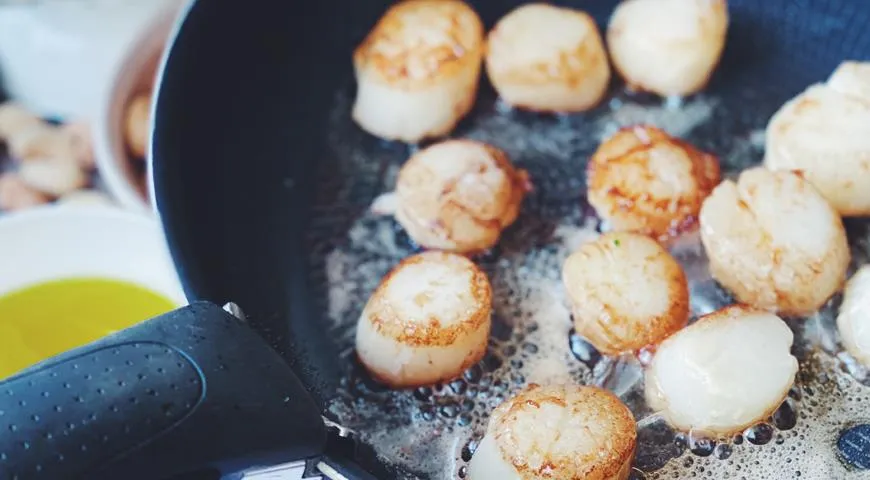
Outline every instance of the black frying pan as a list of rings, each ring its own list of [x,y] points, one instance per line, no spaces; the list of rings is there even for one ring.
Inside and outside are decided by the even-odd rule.
[[[354,95],[350,54],[390,1],[321,0],[306,2],[208,0],[193,3],[177,32],[161,75],[152,148],[154,195],[176,264],[190,300],[211,302],[188,307],[36,367],[0,385],[0,470],[11,478],[161,478],[205,468],[225,474],[260,465],[330,454],[326,462],[344,469],[350,456],[381,478],[431,476],[409,461],[400,469],[366,451],[335,453],[319,414],[331,416],[337,397],[360,409],[383,403],[384,425],[434,421],[450,429],[464,418],[446,407],[465,404],[470,391],[489,393],[499,384],[496,374],[516,359],[496,347],[521,334],[496,317],[493,353],[452,393],[438,389],[396,394],[384,391],[359,372],[352,357],[352,317],[378,278],[375,274],[359,288],[343,328],[329,322],[327,255],[347,243],[347,235],[376,195],[390,188],[396,168],[412,151],[407,146],[382,142],[354,128],[341,104]],[[724,169],[731,173],[761,160],[758,150],[731,157],[736,141],[761,128],[781,104],[809,84],[824,79],[843,58],[870,58],[870,4],[860,0],[731,0],[731,24],[724,58],[706,92],[719,102],[708,118],[682,134],[690,142],[721,155]],[[589,128],[611,108],[606,103],[588,115],[558,118],[521,113],[497,113],[491,89],[484,84],[473,113],[452,135],[478,135],[507,150],[516,163],[529,170],[537,187],[516,226],[507,231],[496,251],[477,259],[489,270],[507,253],[549,248],[555,226],[584,213],[584,161],[597,145]],[[650,473],[682,453],[682,449],[643,431],[636,467]],[[384,269],[415,249],[397,228],[390,251],[358,251],[366,274]],[[519,1],[470,1],[489,27]],[[561,1],[590,11],[604,27],[615,1]],[[866,468],[870,447],[849,450],[849,442],[838,442],[845,462]],[[547,143],[531,137],[547,127],[577,132],[567,140]],[[257,336],[215,305],[240,304]],[[516,128],[502,134],[480,126],[495,115],[504,115]],[[131,387],[139,373],[154,374],[165,365],[164,373],[181,364],[177,371]],[[94,394],[97,382],[116,386],[128,381],[105,398]],[[110,417],[113,402],[126,402],[123,416]],[[659,100],[639,96],[626,100],[654,106]],[[372,429],[380,420],[362,417],[358,426]],[[531,136],[525,144],[507,136],[518,132]],[[614,97],[627,99],[615,78]],[[2,425],[13,411],[16,429]],[[196,387],[173,393],[183,380]],[[160,417],[165,397],[174,404]],[[149,363],[142,367],[142,351],[150,352]],[[260,345],[263,338],[277,353]]]

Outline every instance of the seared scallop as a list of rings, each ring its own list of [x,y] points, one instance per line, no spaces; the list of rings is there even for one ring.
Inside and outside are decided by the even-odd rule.
[[[843,62],[825,84],[815,84],[782,106],[769,122],[766,132],[765,166],[778,170],[799,170],[843,216],[870,216],[870,63]]]
[[[685,96],[701,90],[707,83],[719,60],[724,46],[728,23],[728,14],[725,0],[624,0],[616,9],[611,17],[607,32],[607,44],[615,68],[631,88],[664,96]]]
[[[687,280],[679,263],[656,241],[648,237],[631,233],[610,233],[584,245],[567,259],[563,266],[563,281],[571,303],[575,329],[603,354],[612,355],[638,350],[649,345],[654,345],[686,325],[689,315],[689,294]],[[626,294],[626,285],[630,285],[631,295]]]
[[[486,67],[489,78],[502,100],[511,105],[536,111],[559,112],[573,112],[587,110],[599,103],[606,91],[610,77],[610,68],[601,36],[593,18],[585,12],[541,3],[533,3],[518,7],[502,18],[488,35],[487,44]]]
[[[870,265],[865,265],[858,270],[847,283],[843,299],[837,319],[837,326],[844,346],[849,353],[865,366],[870,367]]]
[[[486,349],[491,323],[491,287],[485,274],[473,263],[463,256],[442,252],[426,252],[405,259],[384,278],[364,308],[357,327],[356,346],[359,359],[373,377],[391,387],[398,388],[427,385],[454,378],[483,357]]]
[[[587,168],[588,200],[602,219],[607,221],[613,230],[638,232],[665,242],[685,231],[694,230],[702,203],[719,181],[720,175],[718,159],[713,155],[703,152],[655,127],[643,125],[622,128],[601,144],[590,160]]]
[[[765,419],[779,407],[793,383],[798,367],[797,360],[789,353],[793,342],[793,334],[786,324],[774,314],[742,306],[731,306],[705,316],[667,339],[660,345],[645,374],[645,394],[649,407],[660,414],[674,427],[683,431],[692,431],[717,436],[727,436]]]
[[[786,171],[773,172],[760,167],[742,172],[737,183],[728,180],[719,185],[703,204],[700,217],[702,242],[709,258],[711,273],[718,282],[733,293],[740,302],[786,315],[806,315],[815,311],[829,299],[843,284],[850,257],[847,239],[840,217],[815,188],[798,174]]]
[[[538,386],[533,384],[517,395],[498,406],[493,412],[486,432],[468,466],[468,480],[529,480],[560,479],[625,480],[629,476],[636,445],[636,423],[630,410],[611,392],[596,387],[568,385]]]
[[[395,217],[414,241],[426,248],[465,253],[481,252],[495,245],[503,229],[513,223],[517,217],[522,200],[529,187],[526,171],[514,168],[504,152],[487,144],[468,140],[450,140],[433,145],[414,154],[403,166],[398,175],[396,194]]]
[[[389,9],[354,53],[353,59],[357,84],[357,95],[352,114],[355,121],[366,131],[382,138],[413,143],[428,137],[442,136],[450,132],[458,121],[471,109],[476,95],[483,53],[483,26],[476,13],[464,2],[456,0],[407,0],[396,4]]]

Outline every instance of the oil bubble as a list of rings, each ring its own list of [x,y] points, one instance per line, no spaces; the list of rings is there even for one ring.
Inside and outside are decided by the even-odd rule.
[[[744,433],[744,435],[749,442],[755,445],[764,445],[770,442],[773,438],[774,430],[769,424],[761,423],[747,429]]]

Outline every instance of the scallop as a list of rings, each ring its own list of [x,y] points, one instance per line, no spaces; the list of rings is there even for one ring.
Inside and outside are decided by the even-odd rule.
[[[844,346],[849,353],[865,366],[870,367],[870,265],[865,265],[854,274],[847,284],[837,320],[837,326]]]
[[[768,168],[778,170],[799,170],[843,216],[870,216],[870,63],[844,62],[835,71],[826,83],[813,85],[780,108],[771,119],[766,130],[766,147],[764,163]]]
[[[92,206],[111,206],[115,205],[112,199],[106,194],[100,191],[92,189],[82,189],[64,195],[58,199],[58,204],[69,205]]]
[[[636,446],[636,423],[630,410],[612,392],[592,386],[559,385],[541,386],[533,384],[517,395],[498,406],[493,412],[486,432],[468,466],[468,480],[533,480],[556,479],[624,480],[629,476]]]
[[[8,138],[7,142],[10,155],[17,160],[27,161],[49,157],[84,165],[89,161],[94,162],[87,157],[92,155],[90,148],[90,139],[82,138],[80,134],[73,129],[57,127],[47,124],[42,124],[25,130],[20,130],[14,135]]]
[[[522,200],[529,188],[526,171],[514,168],[504,152],[484,143],[468,140],[449,140],[431,146],[416,153],[404,164],[398,175],[395,202],[395,217],[413,240],[423,247],[460,253],[475,253],[488,249],[496,244],[502,231],[516,220]]]
[[[663,96],[686,96],[700,91],[707,83],[719,60],[724,47],[728,24],[728,14],[725,0],[626,0],[617,6],[610,20],[607,32],[607,43],[614,67],[632,89],[651,92]]]
[[[658,242],[645,236],[631,233],[609,233],[585,244],[565,261],[562,272],[564,284],[572,306],[575,330],[584,337],[600,352],[606,355],[616,355],[639,350],[649,345],[655,345],[687,324],[689,313],[689,291],[686,277],[680,265]],[[625,285],[631,285],[631,295],[626,295]]]
[[[606,92],[610,78],[610,67],[601,36],[593,18],[585,12],[541,3],[534,3],[520,6],[503,17],[488,35],[487,42],[486,68],[489,78],[502,100],[510,105],[530,110],[550,112],[574,112],[587,110],[598,104]]]
[[[351,114],[361,128],[381,138],[415,143],[426,138],[446,135],[472,108],[477,92],[484,45],[482,23],[473,9],[463,2],[454,0],[406,0],[391,7],[355,51],[353,58],[358,94]]]
[[[799,174],[786,171],[771,171],[758,167],[743,172],[736,183],[728,180],[719,185],[703,204],[700,217],[702,243],[706,249],[712,275],[720,284],[732,292],[739,302],[790,316],[807,315],[817,310],[842,286],[850,259],[850,253],[842,221],[837,213],[815,188]]]
[[[384,278],[364,308],[357,327],[356,346],[359,359],[374,378],[393,388],[401,388],[427,385],[454,378],[481,359],[485,352],[491,325],[491,286],[486,276],[474,263],[462,256],[444,252],[426,252],[405,259]]]
[[[600,218],[607,221],[613,230],[636,232],[651,236],[666,243],[682,233],[694,230],[702,203],[719,181],[720,173],[718,160],[714,155],[703,152],[655,127],[643,125],[622,128],[602,143],[587,165],[588,201],[595,209]]]
[[[793,384],[799,362],[789,353],[793,342],[793,333],[781,319],[774,314],[744,306],[730,306],[702,317],[694,323],[671,336],[660,345],[645,373],[645,395],[649,407],[660,414],[675,428],[715,436],[727,436],[765,419],[777,409]]]
[[[0,175],[0,209],[7,211],[15,211],[30,208],[50,202],[50,198],[44,194],[25,183],[17,173],[7,172]]]
[[[870,62],[848,61],[844,61],[837,67],[826,82],[828,87],[842,94],[866,101],[870,101]]]
[[[62,159],[34,159],[22,164],[19,170],[20,178],[30,186],[39,191],[53,197],[61,196],[77,190],[88,184],[88,177],[74,160]]]
[[[135,96],[127,107],[125,118],[124,133],[127,146],[131,154],[136,158],[144,159],[146,157],[149,139],[151,96],[150,92]]]
[[[0,103],[0,141],[6,140],[32,128],[43,126],[44,122],[37,116],[29,111],[20,104],[12,102]]]
[[[91,128],[88,122],[83,120],[78,120],[64,124],[60,129],[63,136],[69,139],[69,152],[66,154],[73,156],[81,168],[91,172],[95,167],[95,159]]]

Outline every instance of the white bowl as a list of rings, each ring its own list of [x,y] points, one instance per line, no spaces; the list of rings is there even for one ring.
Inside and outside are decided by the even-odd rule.
[[[180,2],[173,2],[142,31],[141,36],[128,50],[111,73],[103,100],[96,114],[94,125],[94,152],[98,171],[107,188],[123,207],[143,213],[152,213],[149,197],[145,159],[135,159],[128,154],[124,134],[126,107],[136,94],[150,90],[154,85],[157,69],[177,14]]]
[[[0,216],[0,295],[32,285],[51,280],[80,277],[97,277],[128,281],[160,294],[180,307],[187,303],[184,293],[170,256],[161,227],[153,217],[107,206],[82,206],[51,205]]]
[[[166,9],[178,4],[182,0],[14,1],[0,1],[0,69],[6,94],[32,111],[46,117],[84,119],[93,118],[117,63],[140,37],[141,31]]]

